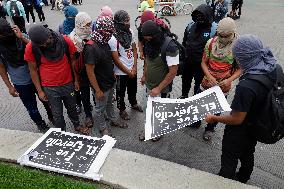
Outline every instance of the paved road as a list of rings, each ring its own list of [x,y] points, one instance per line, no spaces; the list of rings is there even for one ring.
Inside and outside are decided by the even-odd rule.
[[[150,142],[140,142],[137,137],[140,130],[142,130],[144,125],[145,115],[143,114],[130,111],[132,119],[129,123],[130,127],[127,129],[121,129],[113,128],[112,130],[118,141],[115,147],[144,154],[175,162],[193,168],[217,174],[220,167],[221,142],[224,126],[220,124],[216,130],[216,134],[212,142],[208,143],[203,141],[201,137],[204,128],[197,130],[186,128],[169,134],[160,141],[156,143]],[[256,34],[261,37],[266,45],[270,46],[281,64],[283,65],[284,59],[284,53],[283,49],[284,45],[284,0],[250,0],[244,2],[242,18],[237,21],[238,31],[240,34],[251,33]],[[255,185],[264,188],[284,188],[284,152],[283,148],[284,140],[274,145],[266,145],[258,144],[256,148],[255,159],[255,167],[249,184]],[[0,127],[18,130],[37,132],[37,129],[30,119],[19,99],[10,97],[6,88],[1,79],[0,84]],[[97,17],[100,7],[104,5],[108,5],[112,7],[114,11],[121,9],[130,12],[132,23],[138,14],[135,8],[138,0],[85,0],[83,6],[78,6],[79,10],[88,12],[93,18]],[[172,24],[172,31],[179,35],[181,40],[184,29],[191,16],[177,16],[169,18]],[[45,7],[44,9],[50,28],[56,28],[63,19],[63,14],[57,11],[50,11],[50,7]],[[181,95],[181,80],[178,76],[175,80],[173,97],[177,97]],[[142,100],[143,87],[139,85],[138,94],[138,100]],[[40,111],[47,121],[47,117],[42,105],[40,105]],[[197,0],[192,1],[195,7],[203,1]],[[69,120],[66,118],[68,125],[68,130],[73,131]],[[138,76],[141,76],[141,65],[140,63]],[[229,102],[231,102],[234,90],[229,97]],[[93,134],[97,136],[97,129],[94,129]]]

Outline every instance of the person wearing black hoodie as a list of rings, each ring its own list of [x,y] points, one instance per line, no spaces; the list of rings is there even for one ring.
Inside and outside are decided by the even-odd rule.
[[[24,7],[27,19],[28,24],[30,24],[29,15],[31,15],[34,25],[35,23],[35,16],[33,10],[33,8],[34,4],[32,0],[21,0],[22,3]]]
[[[48,128],[45,122],[42,118],[37,107],[36,94],[36,89],[32,82],[28,66],[26,61],[24,61],[24,53],[26,45],[29,41],[25,35],[21,33],[21,32],[17,26],[12,26],[4,19],[0,17],[0,75],[2,79],[7,87],[11,96],[16,97],[20,97],[23,104],[27,110],[31,118],[35,123],[40,131],[44,131]],[[48,117],[51,122],[53,118],[48,102],[42,102],[47,112]],[[8,74],[11,78],[9,80]]]
[[[182,76],[182,96],[179,98],[187,98],[191,85],[193,77],[195,81],[194,91],[194,95],[200,92],[200,85],[202,80],[204,76],[201,66],[203,52],[207,41],[215,35],[217,27],[217,24],[213,20],[213,11],[211,7],[205,4],[202,4],[195,9],[191,14],[192,18],[192,22],[189,23],[184,32],[184,37],[182,43],[186,50],[185,55],[185,61]],[[201,124],[201,122],[197,122],[194,126],[199,127]]]

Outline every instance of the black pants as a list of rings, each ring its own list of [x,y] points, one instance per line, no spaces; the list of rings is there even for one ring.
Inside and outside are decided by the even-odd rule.
[[[194,95],[199,93],[200,89],[200,85],[204,76],[204,74],[199,63],[199,65],[191,65],[185,64],[184,71],[182,75],[182,96],[187,97],[191,87],[192,80],[194,77],[195,82],[194,87]]]
[[[25,25],[25,21],[23,17],[21,16],[19,17],[12,17],[12,19],[15,25],[17,25],[21,31],[21,32],[26,33],[27,33],[26,30]]]
[[[235,10],[239,9],[238,13],[239,17],[241,14],[241,10],[243,2],[243,0],[233,0],[232,5],[232,11],[237,11]]]
[[[84,110],[86,117],[92,118],[91,108],[90,97],[90,86],[87,86],[83,85],[80,87],[80,91],[76,91],[76,103],[78,106],[82,106],[80,105],[83,104]]]
[[[118,75],[117,78],[116,92],[117,102],[117,106],[120,111],[124,111],[126,109],[124,100],[126,89],[127,91],[129,103],[133,106],[137,104],[136,96],[137,90],[137,77],[133,78],[129,78],[129,76],[127,75]]]
[[[40,22],[46,21],[45,20],[45,16],[41,6],[37,6],[39,7],[35,7],[35,9],[38,15]]]
[[[36,96],[37,92],[35,87],[33,84],[29,84],[27,85],[14,85],[15,88],[19,94],[19,96],[21,100],[28,112],[30,117],[39,128],[44,122],[39,112],[37,105]],[[44,102],[44,101],[42,102],[45,108],[49,119],[51,120],[53,116],[49,105],[48,102]]]
[[[254,164],[254,157],[255,147],[257,143],[256,139],[252,136],[245,129],[245,125],[234,126],[230,126],[226,125],[222,142],[221,168],[219,174],[219,175],[230,179],[235,179],[241,182],[246,183],[250,178],[250,176],[253,170]],[[236,175],[236,170],[238,163],[239,159],[241,163],[241,167]]]
[[[34,23],[35,21],[35,16],[33,10],[33,6],[32,5],[30,6],[26,6],[24,7],[26,15],[27,21],[28,23],[29,21],[29,16],[30,14]]]

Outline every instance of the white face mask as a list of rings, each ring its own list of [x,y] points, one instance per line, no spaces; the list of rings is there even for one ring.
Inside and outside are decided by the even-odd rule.
[[[219,42],[223,45],[226,45],[232,42],[235,36],[236,35],[232,34],[231,35],[227,37],[223,37],[222,35],[218,35]]]
[[[76,28],[76,33],[83,39],[87,38],[91,35],[92,31],[92,28],[90,27],[82,27],[77,29]]]

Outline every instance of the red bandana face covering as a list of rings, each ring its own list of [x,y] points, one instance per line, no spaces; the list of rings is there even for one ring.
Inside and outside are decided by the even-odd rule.
[[[92,37],[93,40],[101,44],[107,44],[115,30],[114,27],[113,21],[111,17],[101,17],[97,19],[96,24],[96,30],[93,32]]]

